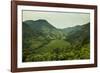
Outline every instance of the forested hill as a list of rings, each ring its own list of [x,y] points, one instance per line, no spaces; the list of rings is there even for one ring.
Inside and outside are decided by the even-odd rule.
[[[87,24],[75,26],[76,27],[71,27],[64,29],[65,31],[63,32],[67,32],[66,35],[67,33],[66,37],[66,40],[72,42],[76,42],[80,41],[78,42],[85,41],[88,43],[89,43],[90,39],[90,23],[87,23]],[[68,32],[68,30],[69,30],[69,31]]]

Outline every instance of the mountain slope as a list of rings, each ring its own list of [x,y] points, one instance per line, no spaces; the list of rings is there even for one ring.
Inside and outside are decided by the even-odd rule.
[[[40,19],[40,20],[33,21],[33,20],[24,21],[25,24],[29,25],[31,29],[32,29],[34,34],[37,33],[38,33],[39,37],[40,35],[46,38],[53,39],[60,38],[64,35],[60,32],[62,31],[60,31],[56,28],[50,24],[50,23],[45,20]]]
[[[88,43],[90,41],[89,37],[90,39],[90,23],[88,23],[80,26],[76,26],[71,28],[71,31],[67,32],[68,35],[66,36],[66,40],[70,42],[81,42],[87,40]],[[68,29],[69,29],[69,28],[68,27]],[[64,28],[64,30],[65,30],[65,29]],[[66,28],[66,30],[67,30],[67,29]]]

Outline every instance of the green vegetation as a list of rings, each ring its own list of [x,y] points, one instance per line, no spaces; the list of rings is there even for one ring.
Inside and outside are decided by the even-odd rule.
[[[89,59],[90,57],[90,23],[85,24],[80,26],[71,27],[62,29],[58,29],[53,26],[45,20],[38,20],[36,21],[30,20],[26,21],[24,21],[22,27],[22,34],[23,32],[22,39],[23,37],[22,42],[22,46],[23,50],[22,48],[23,59],[22,57],[23,62],[41,61],[46,61],[63,60],[70,60],[85,59]]]

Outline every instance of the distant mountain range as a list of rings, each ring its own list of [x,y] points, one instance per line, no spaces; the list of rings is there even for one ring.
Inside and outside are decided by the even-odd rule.
[[[86,45],[84,44],[89,44],[90,40],[90,23],[85,24],[83,25],[79,25],[72,27],[65,28],[63,29],[59,29],[50,24],[48,21],[41,19],[34,21],[33,20],[29,20],[22,22],[22,31],[23,35],[22,33],[23,41],[23,47],[24,51],[23,52],[31,50],[31,52],[34,48],[36,50],[32,52],[35,52],[33,53],[40,52],[42,51],[40,50],[46,50],[41,52],[43,53],[48,52],[49,49],[49,51],[53,51],[50,49],[55,48],[59,48],[63,47],[64,48],[68,47],[68,44],[76,44],[77,42],[78,46],[80,44],[82,46]],[[22,61],[26,61],[26,53],[24,53],[23,56],[24,60]],[[59,46],[54,46],[57,45]],[[48,48],[48,50],[46,49]]]

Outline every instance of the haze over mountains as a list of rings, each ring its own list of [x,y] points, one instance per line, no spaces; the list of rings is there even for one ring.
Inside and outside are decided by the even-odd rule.
[[[22,24],[22,36],[23,40],[22,38],[23,43],[22,41],[23,51],[23,62],[40,61],[46,61],[63,60],[67,60],[84,59],[89,59],[90,57],[90,23],[88,22],[87,24],[74,26],[75,27],[70,27],[61,29],[57,28],[52,25],[47,21],[42,19],[40,19],[36,21],[30,20],[24,21]]]

